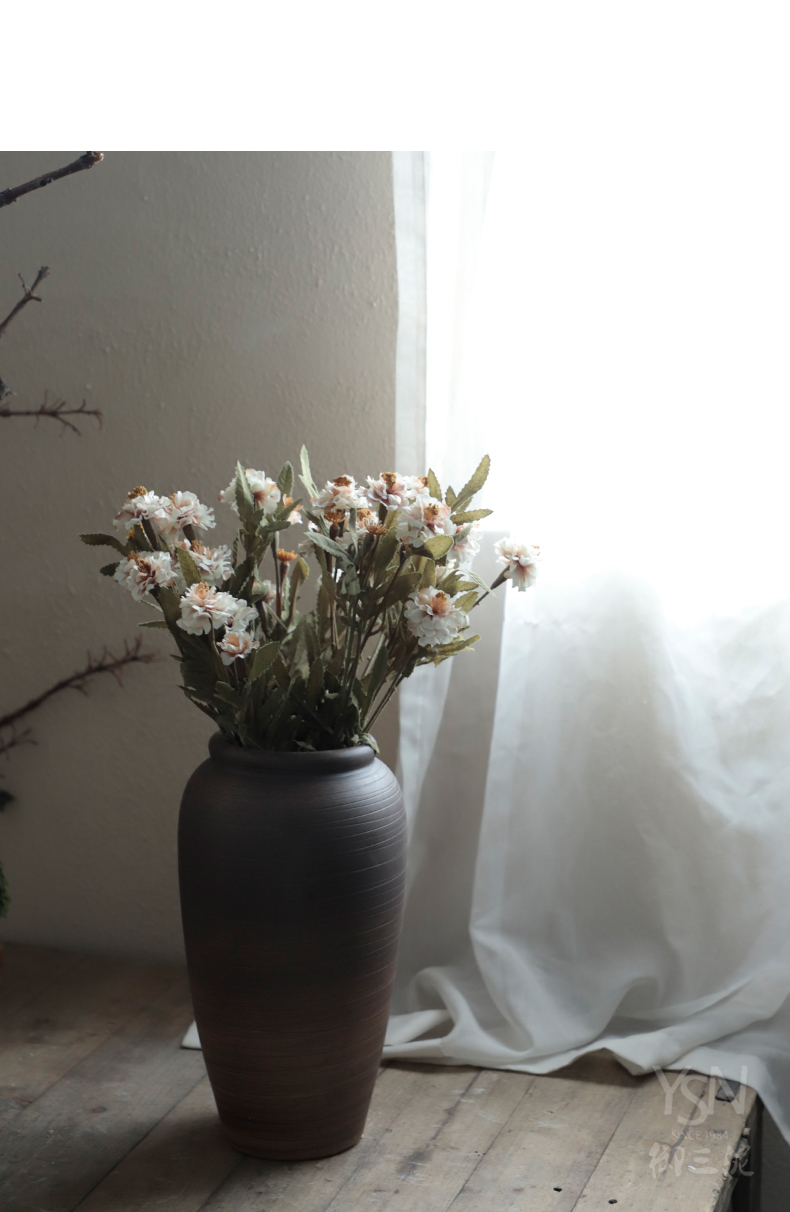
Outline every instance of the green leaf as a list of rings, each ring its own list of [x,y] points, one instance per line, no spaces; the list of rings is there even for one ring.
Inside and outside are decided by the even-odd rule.
[[[448,486],[445,496],[445,500],[447,504],[451,507],[456,503],[457,497],[452,487]]]
[[[487,480],[490,468],[490,457],[485,455],[469,480],[458,495],[456,503],[460,509],[480,491]]]
[[[388,668],[388,653],[386,643],[381,642],[374,656],[371,667],[364,679],[365,687],[365,708],[369,709],[387,674]]]
[[[441,659],[454,655],[466,649],[480,639],[479,634],[474,636],[456,640],[450,643],[432,648],[429,651],[432,659],[437,657]]]
[[[202,578],[200,571],[192,555],[185,549],[178,547],[176,550],[176,556],[180,570],[188,587],[201,582]]]
[[[277,485],[283,496],[292,496],[293,492],[294,478],[294,472],[293,467],[290,462],[286,462],[279,475],[277,481]]]
[[[428,489],[431,496],[438,501],[442,501],[442,493],[436,474],[430,469],[427,476],[428,484]]]
[[[254,526],[256,522],[256,509],[246,472],[241,463],[237,461],[235,476],[235,496],[240,518],[245,525]]]
[[[127,547],[118,540],[116,536],[99,533],[83,533],[79,535],[82,542],[90,546],[107,546],[113,548],[123,555],[127,555]]]
[[[305,691],[305,700],[307,704],[311,709],[315,707],[323,687],[324,675],[324,668],[322,660],[318,657],[311,664]]]
[[[261,677],[271,666],[278,654],[280,645],[277,641],[271,641],[261,646],[256,652],[252,664],[248,680],[253,681]]]
[[[244,701],[238,692],[228,683],[217,679],[214,689],[215,696],[233,707],[241,713],[244,709]]]
[[[106,576],[113,577],[119,565],[119,561],[102,566],[99,570],[100,574]]]
[[[474,522],[491,515],[494,511],[490,509],[476,509],[478,510],[463,511],[452,515],[452,521],[457,525],[462,525],[468,523]]]
[[[427,558],[424,563],[421,570],[421,578],[419,588],[434,587],[436,583],[436,565],[432,559]]]
[[[163,612],[166,622],[171,628],[175,626],[178,620],[181,616],[180,597],[178,593],[174,589],[165,587],[160,587],[157,596],[158,602]]]
[[[319,532],[315,531],[309,531],[305,537],[313,544],[347,564],[351,561],[347,552],[338,544],[333,540]]]
[[[138,624],[138,627],[144,628],[169,629],[167,623],[163,620],[151,620]]]
[[[376,583],[385,571],[398,550],[400,543],[395,530],[392,529],[378,539],[378,544],[372,566],[373,578]]]
[[[453,537],[445,535],[436,535],[426,541],[419,550],[421,554],[424,553],[429,555],[435,559],[439,559],[447,553],[453,545]]]
[[[475,589],[465,593],[460,597],[456,599],[454,604],[456,608],[466,612],[472,609],[478,598],[478,591]]]
[[[421,577],[421,573],[411,573],[405,572],[398,576],[392,589],[389,593],[387,599],[387,606],[389,607],[404,601],[414,592],[419,588]]]
[[[301,477],[302,482],[307,490],[310,497],[315,497],[319,494],[312,476],[308,452],[304,444],[300,451]]]

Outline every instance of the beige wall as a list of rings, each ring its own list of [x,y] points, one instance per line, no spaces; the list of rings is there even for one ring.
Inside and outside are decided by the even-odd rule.
[[[31,280],[40,264],[50,265],[53,275],[0,342],[0,374],[17,392],[18,406],[38,405],[45,390],[104,410],[104,429],[85,422],[81,437],[61,433],[53,421],[0,420],[3,579],[0,714],[12,708],[108,645],[117,652],[145,615],[116,584],[96,574],[104,553],[79,544],[78,531],[107,529],[127,489],[139,483],[163,493],[190,488],[212,504],[239,458],[272,474],[307,441],[317,476],[377,471],[393,462],[396,299],[390,159],[387,153],[114,153],[92,171],[61,181],[0,212],[0,316],[18,298],[17,272]],[[0,817],[0,853],[12,888],[12,908],[0,931],[5,939],[170,958],[181,956],[175,841],[179,796],[190,771],[202,760],[211,725],[179,692],[176,663],[165,659],[153,667],[129,669],[122,689],[107,677],[94,681],[87,696],[63,694],[32,717],[38,745],[16,750],[1,775],[17,798]],[[18,183],[79,153],[0,153],[0,188]],[[166,637],[146,631],[147,643],[164,656],[171,650]],[[392,723],[379,734],[392,758]]]

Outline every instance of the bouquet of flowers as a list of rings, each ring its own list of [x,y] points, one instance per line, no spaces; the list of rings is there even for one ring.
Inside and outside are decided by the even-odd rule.
[[[460,492],[442,491],[434,474],[407,477],[388,471],[362,485],[346,474],[316,488],[305,448],[301,449],[301,478],[307,497],[294,500],[294,468],[287,462],[275,482],[260,471],[237,465],[234,478],[218,498],[238,514],[239,531],[231,546],[209,546],[198,535],[215,527],[214,512],[189,491],[163,497],[142,487],[132,489],[114,521],[117,534],[82,534],[85,544],[113,547],[121,558],[101,569],[158,613],[142,627],[167,628],[177,643],[185,696],[216,722],[226,740],[239,746],[266,750],[322,750],[374,743],[369,730],[400,684],[418,665],[439,663],[468,648],[480,637],[469,634],[469,613],[492,590],[508,579],[522,591],[534,582],[537,548],[504,540],[497,545],[502,571],[489,588],[472,569],[480,520],[492,511],[470,508],[488,475],[487,455]],[[298,610],[309,573],[308,557],[316,562],[319,577],[312,610]],[[301,522],[305,527],[300,543],[285,543],[283,533]],[[271,557],[273,573],[265,579],[261,565]]]

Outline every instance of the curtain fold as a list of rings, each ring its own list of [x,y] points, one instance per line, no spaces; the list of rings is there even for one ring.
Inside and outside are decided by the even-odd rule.
[[[444,485],[465,478],[486,448],[499,464],[486,493],[496,521],[545,546],[537,588],[486,601],[474,622],[483,637],[473,653],[418,672],[400,691],[400,772],[410,824],[410,876],[400,962],[386,1055],[547,1073],[594,1049],[608,1048],[634,1073],[652,1068],[714,1070],[755,1087],[790,1140],[790,680],[790,582],[783,552],[781,510],[789,502],[773,456],[785,433],[776,406],[790,391],[778,346],[770,350],[777,382],[761,367],[757,393],[742,391],[738,346],[748,317],[741,295],[700,338],[679,378],[672,364],[683,300],[661,334],[662,315],[642,314],[642,295],[622,290],[631,262],[617,263],[618,241],[629,243],[616,213],[566,236],[571,250],[553,245],[562,232],[548,212],[530,225],[523,154],[426,153],[424,346],[426,350],[425,457]],[[584,262],[592,236],[605,238],[609,289],[589,313],[601,264]],[[487,579],[496,574],[491,544],[499,532],[486,532],[476,568]],[[422,471],[408,460],[420,446],[413,436],[397,440],[398,471]],[[641,380],[636,371],[660,347],[666,363]],[[660,248],[654,265],[641,268],[655,284],[663,271]],[[542,164],[533,162],[527,175],[539,194]],[[522,286],[520,298],[506,292],[514,274]],[[414,339],[413,314],[398,340]],[[778,216],[790,191],[771,202]]]

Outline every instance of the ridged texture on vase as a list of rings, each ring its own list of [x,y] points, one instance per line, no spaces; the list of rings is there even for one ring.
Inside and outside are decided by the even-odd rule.
[[[185,788],[179,824],[179,871],[184,933],[195,1014],[207,1068],[226,1136],[237,1149],[258,1156],[295,1160],[331,1155],[353,1146],[361,1136],[381,1056],[395,966],[405,878],[405,819],[400,788],[391,771],[366,747],[317,753],[266,753],[232,747],[218,735],[210,742],[211,757],[198,768]]]

